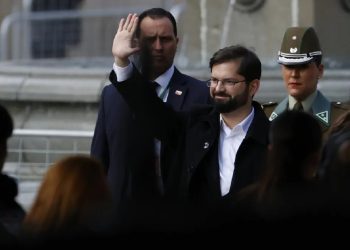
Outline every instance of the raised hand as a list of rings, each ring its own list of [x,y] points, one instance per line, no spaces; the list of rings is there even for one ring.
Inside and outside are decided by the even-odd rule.
[[[129,63],[129,56],[135,53],[140,50],[139,45],[134,41],[135,36],[134,35],[136,28],[138,20],[137,14],[129,14],[126,19],[123,18],[120,20],[118,29],[113,41],[112,51],[113,57],[114,55],[115,62],[118,66],[123,67],[127,66]]]

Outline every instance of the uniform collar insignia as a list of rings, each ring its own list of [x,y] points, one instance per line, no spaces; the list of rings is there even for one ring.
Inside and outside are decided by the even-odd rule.
[[[288,97],[287,97],[281,101],[274,110],[271,114],[269,118],[270,121],[274,120],[275,118],[287,109],[288,101]]]
[[[269,118],[270,121],[274,120],[278,115],[274,112],[272,112]]]
[[[327,98],[319,91],[316,92],[318,92],[316,97],[312,106],[313,114],[315,117],[324,123],[327,127],[330,126],[331,106],[331,104]]]
[[[315,115],[323,121],[328,124],[329,122],[329,118],[328,111],[324,111],[316,114]]]

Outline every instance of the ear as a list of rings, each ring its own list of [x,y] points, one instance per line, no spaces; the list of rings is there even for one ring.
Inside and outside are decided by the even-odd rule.
[[[249,92],[251,97],[254,97],[260,86],[260,80],[256,79],[254,79],[254,80],[250,82],[249,87]]]
[[[318,79],[319,79],[323,77],[324,69],[324,65],[322,64],[321,63],[318,67],[319,72]]]

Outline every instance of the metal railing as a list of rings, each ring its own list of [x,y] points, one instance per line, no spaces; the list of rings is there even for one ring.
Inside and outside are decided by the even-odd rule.
[[[8,156],[3,171],[19,180],[26,179],[34,180],[41,179],[43,175],[51,164],[60,159],[66,156],[76,154],[89,154],[90,150],[91,140],[93,135],[93,131],[83,131],[51,130],[15,129],[13,135],[8,143]]]
[[[144,6],[138,7],[122,7],[107,9],[67,10],[53,11],[41,11],[33,12],[29,11],[15,12],[5,17],[2,22],[0,28],[0,61],[19,59],[32,59],[31,47],[34,28],[33,23],[45,25],[53,21],[65,22],[68,20],[81,20],[81,39],[85,42],[77,46],[81,49],[76,50],[74,57],[101,57],[110,56],[110,43],[114,36],[115,28],[120,18],[130,13],[140,12],[144,10]],[[67,25],[62,25],[53,29],[42,29],[40,35],[44,38],[50,36],[50,41],[58,46],[62,46],[62,41],[56,41],[57,34],[50,34],[55,31],[65,36],[74,35],[78,32]],[[185,4],[178,4],[170,7],[170,10],[176,18],[185,10]],[[103,23],[103,18],[111,18],[106,20]],[[112,19],[115,21],[110,21]]]
[[[108,17],[115,17],[127,13],[132,9],[120,8],[121,9],[97,10],[62,11],[38,12],[16,12],[11,14],[4,18],[0,28],[0,56],[1,60],[8,60],[13,53],[16,53],[18,58],[21,59],[31,57],[30,49],[31,39],[31,22],[35,21],[48,22],[46,21],[59,20],[86,19]],[[15,43],[10,42],[11,29],[13,32],[12,39]],[[9,55],[10,50],[14,52]]]

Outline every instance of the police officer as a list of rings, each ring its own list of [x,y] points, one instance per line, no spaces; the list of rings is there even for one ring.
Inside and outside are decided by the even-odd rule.
[[[282,67],[282,74],[285,86],[288,96],[279,103],[272,103],[264,105],[264,110],[270,121],[274,120],[278,116],[284,111],[290,109],[295,109],[312,113],[320,123],[323,131],[324,139],[329,128],[335,119],[349,108],[339,102],[330,102],[317,88],[318,80],[323,76],[324,66],[322,63],[322,51],[320,45],[319,40],[315,31],[312,27],[291,27],[286,30],[278,56],[278,62]]]

